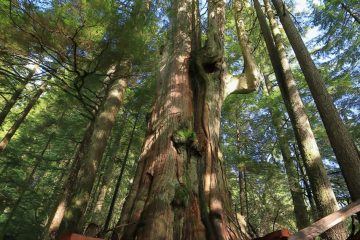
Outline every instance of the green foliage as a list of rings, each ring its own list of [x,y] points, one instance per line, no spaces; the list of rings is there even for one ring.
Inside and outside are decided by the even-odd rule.
[[[112,198],[116,182],[130,137],[136,114],[140,115],[112,219],[112,227],[120,216],[122,204],[135,174],[135,167],[141,151],[147,125],[146,113],[152,112],[151,105],[156,92],[157,71],[160,57],[158,51],[167,37],[169,1],[159,1],[152,5],[145,18],[138,17],[140,1],[118,1],[86,0],[47,1],[34,0],[30,1],[0,1],[0,109],[2,109],[15,91],[24,83],[27,85],[0,129],[1,138],[21,113],[38,86],[45,81],[49,83],[49,89],[39,100],[17,132],[5,151],[0,153],[0,237],[4,232],[3,226],[8,223],[6,231],[18,239],[39,239],[48,220],[50,211],[62,194],[62,188],[72,164],[76,150],[82,140],[86,127],[104,96],[104,80],[111,65],[129,59],[132,63],[132,74],[115,76],[127,78],[129,87],[125,92],[125,103],[119,114],[104,156],[91,197],[91,203],[84,217],[87,222],[104,223]],[[227,98],[224,104],[221,121],[221,147],[235,210],[240,213],[239,172],[245,172],[246,184],[247,220],[260,236],[286,226],[295,231],[295,222],[290,193],[275,130],[271,120],[270,108],[275,108],[285,123],[283,127],[293,146],[295,139],[273,73],[252,5],[244,8],[243,15],[254,55],[262,71],[274,85],[270,95],[265,94],[262,87],[256,92],[246,95],[234,95]],[[358,2],[351,0],[347,1],[329,0],[317,5],[311,5],[313,16],[300,15],[295,18],[309,27],[318,26],[320,35],[311,42],[329,91],[332,95],[342,117],[359,145],[360,136],[359,65],[359,26],[341,6],[343,2],[355,11],[359,11]],[[296,62],[292,61],[295,77],[336,194],[341,203],[345,204],[349,197],[346,187],[311,95]],[[242,73],[244,66],[237,38],[233,13],[229,4],[226,15],[225,57],[230,71],[236,75]],[[192,176],[185,175],[175,189],[174,205],[187,207],[190,191],[196,185],[190,181],[197,178],[197,172],[191,172]],[[181,123],[171,138],[178,147],[189,147],[197,141],[193,128]],[[100,188],[105,185],[108,189],[100,212],[94,212],[99,196]],[[35,65],[38,69],[33,77],[27,80],[28,74]],[[292,148],[292,157],[298,153]],[[299,173],[298,182],[304,182]],[[33,170],[34,176],[28,178]]]
[[[176,131],[173,135],[173,141],[178,144],[186,144],[191,143],[195,141],[196,135],[193,131],[192,129],[184,128],[180,128],[180,129]]]

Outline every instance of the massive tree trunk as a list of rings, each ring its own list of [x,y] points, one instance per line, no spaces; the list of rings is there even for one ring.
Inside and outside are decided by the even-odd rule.
[[[1,110],[0,115],[0,126],[2,125],[5,119],[10,112],[12,108],[20,97],[22,93],[25,88],[27,83],[30,81],[34,74],[34,71],[30,71],[26,78],[19,83],[15,88],[15,90],[11,97],[6,103],[3,109]]]
[[[296,225],[299,230],[309,225],[309,218],[307,208],[304,200],[304,196],[300,185],[297,178],[296,169],[295,165],[291,156],[291,153],[289,145],[289,141],[286,133],[283,128],[282,114],[279,109],[274,106],[270,106],[269,109],[271,116],[272,122],[274,126],[278,140],[279,147],[282,155],[287,176],[290,191],[294,207],[294,211],[296,220]],[[271,84],[266,78],[265,80],[264,92],[267,96],[271,91]]]
[[[81,167],[77,177],[75,189],[65,213],[62,224],[64,227],[64,232],[81,232],[82,224],[81,219],[85,212],[96,177],[99,165],[101,161],[113,126],[115,122],[115,118],[122,104],[125,90],[127,85],[127,79],[117,76],[117,74],[128,75],[130,69],[126,62],[123,66],[117,66],[110,70],[109,75],[111,83],[95,120],[94,129],[90,138],[90,145],[81,162]]]
[[[27,105],[23,111],[3,138],[0,143],[0,152],[4,151],[13,136],[26,118],[28,114],[35,105],[38,100],[43,93],[46,89],[47,84],[43,83],[38,89],[35,94]]]
[[[248,67],[246,73],[237,78],[229,75],[226,71],[223,55],[224,25],[224,1],[208,1],[208,37],[204,47],[200,48],[200,40],[198,2],[191,0],[179,0],[174,2],[171,14],[171,23],[170,38],[162,58],[157,90],[157,98],[153,108],[142,153],[139,160],[133,184],[125,202],[118,225],[113,235],[114,239],[247,239],[246,234],[237,229],[236,219],[231,206],[221,155],[219,151],[219,134],[221,106],[226,95],[234,91],[249,92],[255,90],[255,85],[254,70],[248,57],[244,57]],[[234,85],[225,87],[225,83]]]
[[[331,144],[339,164],[341,170],[353,201],[360,199],[360,182],[358,179],[360,175],[360,158],[358,150],[350,134],[346,128],[339,115],[330,95],[327,90],[324,82],[320,73],[317,69],[303,41],[290,16],[290,14],[281,0],[272,0],[273,3],[279,16],[287,36],[298,60],[305,77],[307,83],[311,92],[324,125]]]
[[[258,0],[254,0],[255,6],[263,35],[269,52],[270,57],[283,98],[294,130],[295,136],[301,152],[309,178],[320,218],[338,210],[337,202],[334,194],[324,166],[321,159],[320,153],[299,93],[289,65],[279,31],[273,21],[270,21],[274,38],[272,36],[268,28],[266,20],[261,8]],[[324,233],[324,238],[329,239],[345,239],[345,229],[340,225]]]

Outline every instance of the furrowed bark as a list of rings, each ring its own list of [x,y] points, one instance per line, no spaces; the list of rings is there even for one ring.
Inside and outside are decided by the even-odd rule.
[[[343,123],[330,95],[327,90],[325,83],[302,39],[290,16],[290,14],[281,0],[272,0],[273,3],[279,16],[284,29],[297,58],[303,73],[323,122],[332,147],[338,161],[341,170],[353,201],[360,199],[360,181],[357,180],[360,175],[360,159],[359,152],[350,134]]]
[[[36,93],[31,99],[23,111],[3,138],[0,143],[0,152],[4,151],[13,136],[24,121],[31,110],[33,108],[40,97],[46,89],[47,84],[43,83],[36,92]]]
[[[225,174],[219,150],[219,136],[221,107],[225,96],[224,86],[227,74],[223,54],[223,38],[225,5],[224,1],[208,1],[208,33],[205,46],[201,49],[200,40],[198,1],[180,0],[174,2],[171,17],[171,23],[170,38],[166,49],[163,54],[158,81],[157,96],[148,125],[148,130],[131,189],[124,204],[120,219],[114,232],[112,239],[247,239],[247,235],[238,229],[231,203],[226,182]]]
[[[278,31],[273,23],[271,23],[274,39],[273,39],[260,5],[258,0],[254,0],[255,7],[262,31],[269,53],[270,57],[283,98],[294,130],[295,136],[305,163],[305,166],[313,192],[319,215],[321,217],[325,216],[337,210],[338,210],[337,202],[334,194],[324,166],[322,162],[319,150],[314,136],[300,96],[287,59],[284,47]],[[340,225],[330,230],[323,235],[327,239],[345,239],[345,232],[343,226]]]
[[[172,32],[174,33],[163,55],[157,89],[157,99],[152,111],[151,117],[148,124],[148,132],[144,144],[143,150],[139,160],[133,184],[124,205],[118,227],[113,235],[113,239],[172,239],[176,232],[181,237],[184,232],[180,231],[184,226],[185,213],[190,222],[188,234],[204,235],[204,228],[201,222],[197,196],[197,174],[196,169],[197,159],[186,156],[186,136],[181,145],[180,140],[171,140],[180,126],[191,134],[192,128],[192,92],[189,74],[189,62],[191,54],[191,13],[192,1],[176,1],[173,6]],[[193,169],[185,180],[184,171],[185,167]],[[179,143],[178,150],[175,146],[175,141]],[[194,186],[190,186],[191,182],[194,182]],[[196,228],[196,231],[189,231]],[[180,150],[180,146],[185,150]],[[177,200],[174,195],[178,195]]]

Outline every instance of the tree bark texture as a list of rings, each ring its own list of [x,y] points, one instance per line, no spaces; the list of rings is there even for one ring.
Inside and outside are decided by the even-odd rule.
[[[90,138],[90,144],[88,150],[84,155],[84,158],[80,160],[81,162],[81,167],[77,177],[75,189],[65,213],[63,220],[64,232],[76,232],[81,233],[81,219],[84,214],[88,203],[90,199],[90,195],[97,175],[99,166],[103,156],[113,125],[114,125],[116,116],[122,104],[125,90],[127,85],[127,79],[120,77],[113,77],[119,72],[126,75],[129,73],[130,69],[126,62],[123,66],[115,66],[110,69],[108,73],[111,83],[98,113],[95,119],[94,129]],[[115,68],[120,68],[120,70]]]
[[[208,1],[208,33],[204,47],[200,46],[198,2],[193,0],[179,0],[174,2],[171,17],[170,38],[160,64],[160,71],[157,88],[157,96],[148,125],[148,130],[132,186],[123,207],[120,220],[113,234],[113,239],[247,239],[247,235],[237,228],[236,218],[231,205],[222,159],[219,150],[219,135],[221,106],[226,95],[237,91],[244,92],[254,91],[257,83],[246,84],[242,83],[257,80],[252,77],[249,81],[246,76],[234,77],[227,73],[223,55],[225,8],[225,1]],[[235,87],[228,92],[225,85],[230,82],[235,83]],[[246,73],[251,69],[252,64],[247,64]],[[251,87],[241,89],[242,85]],[[244,56],[245,62],[250,60]]]
[[[3,138],[0,143],[0,152],[4,151],[13,136],[24,121],[31,110],[33,108],[40,97],[46,89],[47,84],[43,83],[38,89],[35,94],[31,99],[23,111]]]
[[[320,218],[338,210],[337,202],[331,187],[331,184],[327,176],[326,170],[322,162],[320,153],[313,133],[302,101],[299,93],[297,89],[295,81],[287,59],[285,50],[281,38],[280,33],[273,21],[270,22],[273,36],[270,31],[258,0],[255,0],[254,2],[261,28],[269,53],[270,57],[282,95],[286,108],[289,114],[299,148],[305,163],[305,166],[313,192],[319,215]],[[329,239],[345,239],[345,230],[342,226],[338,226],[324,233],[324,238]]]
[[[308,179],[308,175],[307,177],[306,171],[303,166],[304,161],[303,160],[301,157],[296,145],[297,144],[292,144],[293,153],[294,153],[300,174],[302,181],[303,182],[307,198],[309,202],[311,210],[311,214],[312,218],[315,222],[316,219],[318,219],[317,214],[316,204],[315,203],[311,188]]]
[[[332,147],[338,161],[341,170],[353,201],[360,199],[360,181],[358,181],[360,174],[360,159],[359,152],[350,134],[343,123],[330,95],[327,90],[325,83],[321,75],[311,57],[301,37],[290,16],[290,14],[281,0],[272,0],[273,3],[279,16],[287,36],[294,51],[312,95],[323,122]]]
[[[274,126],[278,140],[279,147],[282,155],[287,176],[290,191],[293,203],[296,222],[297,227],[299,230],[306,227],[310,224],[309,219],[307,208],[305,203],[302,189],[298,181],[297,177],[296,169],[295,165],[291,156],[291,152],[289,146],[289,141],[286,133],[283,128],[282,113],[275,107],[270,105],[269,109],[271,116],[272,122]],[[264,93],[268,96],[271,91],[271,84],[268,79],[265,78]]]
[[[104,204],[105,198],[111,188],[109,185],[112,179],[113,179],[115,163],[118,162],[117,157],[117,153],[120,148],[121,140],[124,134],[124,129],[126,129],[127,115],[125,113],[121,116],[124,117],[119,123],[121,129],[117,129],[114,138],[110,147],[106,163],[105,161],[104,171],[99,184],[99,192],[95,200],[94,210],[93,208],[94,216],[94,221],[99,225],[101,225],[103,219],[103,213],[102,215]]]

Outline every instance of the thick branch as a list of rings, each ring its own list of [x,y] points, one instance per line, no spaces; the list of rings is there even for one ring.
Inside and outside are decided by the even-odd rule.
[[[236,27],[239,43],[242,53],[244,60],[244,73],[237,77],[226,74],[225,81],[225,97],[230,94],[234,93],[235,94],[249,93],[255,91],[261,81],[262,76],[253,56],[251,52],[251,48],[249,44],[245,29],[244,23],[240,15],[243,8],[243,4],[238,0],[234,2],[235,19]]]
[[[226,98],[228,95],[233,94],[245,94],[250,93],[256,90],[257,89],[259,80],[255,78],[247,76],[246,77],[246,73],[241,74],[237,76],[232,75],[228,73],[226,73],[224,78],[225,84],[225,90],[224,97]]]

